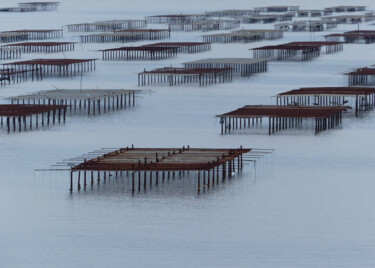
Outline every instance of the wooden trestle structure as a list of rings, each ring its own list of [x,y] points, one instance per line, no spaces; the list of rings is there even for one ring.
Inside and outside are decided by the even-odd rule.
[[[81,35],[80,38],[80,42],[83,43],[98,43],[119,42],[123,42],[121,43],[128,42],[134,42],[141,41],[143,40],[143,36],[142,34],[134,33],[126,33],[116,32],[114,33],[103,33],[87,35]]]
[[[150,46],[139,46],[135,47],[124,47],[109,49],[102,50],[102,59],[105,60],[140,60],[138,59],[147,60],[159,60],[169,58],[176,56],[178,51],[178,47],[170,47],[162,46],[164,47]]]
[[[184,147],[180,148],[134,148],[134,146],[115,150],[109,150],[103,154],[103,150],[97,157],[89,159],[81,157],[78,164],[71,166],[70,177],[70,192],[73,192],[73,184],[74,174],[78,172],[78,182],[77,189],[81,190],[81,171],[84,190],[89,182],[92,186],[95,179],[99,184],[102,178],[104,182],[112,176],[110,173],[115,173],[115,176],[121,176],[123,172],[131,176],[131,191],[134,193],[136,189],[141,190],[141,184],[145,190],[147,185],[147,179],[151,188],[153,184],[158,187],[159,182],[164,183],[165,179],[169,179],[177,175],[181,177],[186,173],[193,172],[197,173],[197,189],[198,193],[203,189],[212,187],[216,184],[234,176],[235,172],[240,172],[244,166],[243,156],[251,152],[253,149],[246,149],[241,147],[236,149],[213,149]]]
[[[273,23],[279,21],[291,21],[295,15],[295,12],[287,12],[289,13],[277,14],[267,14],[259,15],[243,16],[241,22],[244,23],[250,23],[248,24],[255,23],[265,23],[263,24],[269,23]]]
[[[12,7],[0,8],[0,12],[34,12],[38,11],[37,8],[38,7],[32,6],[28,7]]]
[[[16,42],[28,40],[28,34],[18,33],[14,33],[0,32],[0,43],[5,43]]]
[[[284,60],[300,60],[305,61],[310,60],[316,57],[320,56],[320,52],[321,48],[320,46],[298,46],[292,45],[288,46],[284,45],[276,45],[274,46],[267,46],[250,49],[253,50],[253,58],[265,58],[271,60],[275,60],[279,61]]]
[[[27,129],[31,130],[33,126],[33,120],[37,129],[41,123],[42,128],[45,124],[49,125],[51,120],[54,125],[56,121],[59,123],[63,120],[65,123],[65,118],[67,106],[65,105],[33,105],[11,104],[2,104],[0,107],[0,126],[6,125],[8,133],[13,129],[15,133],[18,125],[18,132],[29,130]]]
[[[0,33],[11,34],[16,34],[27,35],[27,39],[26,40],[48,39],[58,39],[63,37],[63,30],[59,29],[43,29],[39,30],[23,30],[5,31]]]
[[[66,25],[68,32],[106,32],[127,29],[133,29],[144,28],[147,26],[147,22],[144,20],[110,20],[108,21],[99,21],[91,23],[82,23]]]
[[[185,68],[163,67],[165,68],[160,68],[149,71],[144,70],[144,71],[138,74],[138,86],[156,83],[169,83],[170,86],[181,84],[190,83],[199,83],[199,86],[203,86],[212,84],[228,82],[232,81],[233,75],[232,68]]]
[[[351,99],[355,107],[355,112],[362,110],[367,110],[370,108],[375,106],[375,88],[363,87],[313,87],[311,88],[302,88],[289,91],[281,93],[276,96],[276,101],[277,105],[299,105],[308,106],[312,105],[317,106],[343,106],[349,104],[349,99]]]
[[[263,39],[260,34],[254,33],[238,33],[232,32],[230,33],[224,33],[207,35],[203,35],[203,41],[205,42],[218,43],[226,43],[241,42],[246,43],[259,41]]]
[[[288,31],[299,32],[304,31],[311,32],[315,32],[322,31],[335,28],[337,27],[337,23],[335,21],[317,20],[307,20],[305,21],[297,21],[281,23],[275,24],[275,29],[278,30]]]
[[[249,15],[253,15],[255,12],[254,10],[250,9],[231,9],[227,10],[223,10],[215,11],[205,12],[205,15],[209,17],[228,17],[237,18],[243,16]]]
[[[50,11],[57,10],[57,9],[60,4],[60,2],[46,2],[42,1],[44,2],[24,2],[17,4],[21,7],[25,7],[29,8],[32,7],[36,8],[37,11]]]
[[[5,47],[17,49],[21,50],[24,53],[43,52],[48,53],[52,53],[70,51],[74,50],[75,42],[26,42],[22,43],[15,43],[3,46]]]
[[[168,29],[127,29],[125,30],[119,30],[115,32],[118,33],[129,33],[138,34],[142,36],[143,40],[156,40],[161,39],[170,38],[170,30]]]
[[[214,20],[186,22],[174,23],[170,23],[168,24],[168,28],[172,31],[183,31],[187,32],[192,31],[201,31],[205,32],[206,31],[223,30],[227,30],[236,28],[240,27],[240,20],[225,20],[222,19],[218,20]]]
[[[48,90],[9,98],[12,104],[22,104],[55,105],[66,105],[70,110],[87,110],[87,113],[94,115],[97,113],[106,112],[127,108],[135,105],[135,96],[143,91],[130,89],[57,89],[55,90]]]
[[[160,43],[156,43],[144,45],[144,47],[176,47],[178,48],[178,52],[195,53],[207,51],[211,50],[211,43],[207,42],[158,42]]]
[[[267,71],[267,59],[260,59],[238,58],[208,58],[210,59],[205,59],[189,62],[184,62],[185,68],[233,68],[233,73],[238,74],[242,76],[248,76],[252,74],[259,73]]]
[[[203,42],[229,43],[236,42],[241,42],[246,43],[259,41],[264,40],[272,40],[284,37],[283,36],[283,31],[279,30],[251,29],[253,30],[242,30],[234,31],[229,33],[225,33],[206,35],[203,36]]]
[[[328,54],[334,53],[338,52],[343,51],[343,42],[333,42],[315,41],[300,41],[296,42],[292,42],[284,44],[286,46],[308,46],[325,47],[325,53]]]
[[[81,43],[96,43],[117,42],[133,42],[145,40],[155,40],[167,38],[170,38],[170,31],[167,29],[127,29],[125,30],[119,30],[112,33],[102,33],[87,35],[81,35],[80,37]]]
[[[297,16],[300,17],[322,17],[324,15],[332,14],[332,12],[329,12],[328,14],[323,11],[325,10],[319,10],[315,9],[317,10],[300,10],[297,12]]]
[[[270,135],[285,129],[296,128],[302,127],[303,121],[308,119],[315,120],[315,134],[325,130],[333,128],[341,124],[342,114],[349,107],[338,106],[334,107],[320,106],[289,106],[267,105],[249,105],[230,112],[215,116],[220,118],[221,130],[221,134],[225,134],[230,133],[232,129],[251,128],[262,128],[263,124],[262,119],[268,117],[268,134]]]
[[[367,44],[374,43],[375,41],[375,31],[365,30],[362,30],[358,31],[350,31],[342,33],[331,34],[325,36],[326,41],[341,41],[347,43],[363,43]]]
[[[344,74],[348,76],[348,85],[351,86],[374,86],[375,84],[375,68],[363,67],[365,68],[359,68],[354,71]]]
[[[359,24],[364,22],[371,21],[373,20],[373,16],[372,13],[365,13],[367,14],[359,15],[347,15],[337,16],[323,17],[324,20],[332,21],[338,24]]]
[[[283,44],[271,46],[266,46],[250,49],[253,50],[253,58],[264,58],[272,60],[301,60],[303,61],[310,60],[316,57],[320,56],[322,46],[326,46],[326,54],[338,52],[343,50],[343,42],[316,42],[312,41],[310,42],[294,42]]]
[[[294,11],[298,12],[299,10],[299,6],[266,6],[262,7],[256,7],[254,8],[255,12],[268,12],[266,13],[273,12],[278,13]]]
[[[41,76],[55,75],[62,76],[71,76],[75,75],[79,73],[87,72],[95,70],[95,63],[96,59],[33,59],[35,60],[21,61],[3,64],[4,67],[12,69],[14,71],[21,71],[31,69],[32,80],[36,75],[36,77]]]
[[[166,24],[173,23],[180,23],[189,22],[200,21],[207,17],[206,15],[200,15],[180,14],[169,14],[167,15],[162,15],[150,16],[146,17],[147,23],[156,23],[161,24],[168,23]]]
[[[336,12],[349,12],[364,11],[366,10],[366,6],[332,6],[334,7],[329,7],[325,8],[325,11]]]
[[[232,33],[245,33],[243,34],[251,33],[259,35],[262,40],[273,40],[283,38],[284,34],[283,31],[278,30],[264,29],[249,29],[245,30],[237,30]]]
[[[42,79],[42,75],[40,74],[40,70],[36,68],[29,68],[17,69],[17,70],[13,68],[3,68],[1,69],[0,70],[0,85],[2,86],[4,85],[13,83],[13,84],[22,82],[27,81],[28,77],[31,77],[32,80],[37,79],[37,80]]]
[[[5,47],[0,47],[0,60],[12,59],[16,59],[21,57],[21,49],[17,48]]]

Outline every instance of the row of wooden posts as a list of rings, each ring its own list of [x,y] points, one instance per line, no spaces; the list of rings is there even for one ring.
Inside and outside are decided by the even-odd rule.
[[[159,178],[163,183],[166,179],[175,178],[177,174],[180,177],[185,176],[185,172],[188,174],[191,172],[195,172],[197,175],[197,189],[198,193],[202,190],[212,187],[216,184],[219,184],[220,180],[224,183],[227,178],[229,179],[233,177],[233,173],[240,172],[243,168],[243,154],[222,164],[207,170],[193,171],[148,171],[139,170],[129,171],[124,171],[128,177],[130,173],[132,181],[132,192],[136,192],[136,180],[137,180],[138,190],[140,192],[142,183],[145,190],[147,186],[147,180],[150,188],[154,183],[157,187],[159,183]],[[95,179],[99,185],[102,178],[104,182],[112,176],[118,177],[123,175],[123,171],[106,171],[82,170],[82,171],[71,171],[70,180],[70,192],[73,192],[73,186],[74,174],[78,173],[77,189],[81,191],[81,172],[83,176],[83,187],[85,190],[89,182],[93,186]]]
[[[256,34],[244,34],[240,33],[238,34],[223,34],[207,35],[203,36],[203,40],[204,42],[217,43],[226,43],[239,42],[248,43],[262,40],[264,39],[260,33]]]
[[[227,117],[223,117],[220,119],[221,129],[221,134],[223,134],[229,132],[233,129],[240,129],[248,127],[248,128],[253,127],[258,128],[258,127],[262,128],[262,117],[243,118]]]
[[[295,59],[305,61],[310,60],[316,57],[320,56],[320,47],[318,47],[307,49],[301,47],[299,50],[295,49],[280,48],[276,49],[254,49],[253,52],[253,58],[271,58],[275,60],[282,60]]]
[[[247,64],[235,63],[208,63],[210,62],[204,63],[185,63],[185,67],[188,68],[232,68],[234,73],[238,73],[242,76],[248,76],[252,74],[264,72],[268,71],[267,70],[267,61],[259,61],[261,62],[256,62]]]
[[[6,125],[8,133],[13,129],[13,132],[16,132],[17,126],[18,124],[18,131],[21,132],[23,126],[23,130],[26,131],[27,129],[31,130],[33,127],[33,121],[35,121],[35,127],[38,128],[40,123],[42,127],[46,124],[49,125],[51,120],[54,125],[56,121],[60,124],[62,119],[65,124],[66,114],[66,108],[59,108],[61,109],[54,110],[47,112],[39,114],[25,116],[5,117],[0,118],[0,126]]]
[[[35,77],[38,80],[43,78],[41,73],[41,69],[30,69],[16,70],[12,68],[9,68],[5,69],[0,69],[0,85],[2,86],[4,85],[13,83],[13,84],[27,81],[27,80],[30,75],[33,81]]]
[[[70,111],[75,110],[87,109],[87,113],[95,115],[96,112],[100,114],[103,110],[105,112],[117,109],[121,109],[135,105],[135,92],[131,92],[126,94],[113,95],[109,95],[106,97],[101,97],[97,99],[81,99],[77,100],[67,99],[61,99],[57,100],[51,99],[21,99],[11,100],[11,104],[32,104],[55,105],[67,105]]]
[[[227,117],[223,117],[220,119],[221,127],[221,134],[225,134],[229,133],[233,129],[237,129],[256,127],[254,128],[262,127],[262,117],[243,118]],[[277,117],[269,116],[268,129],[268,134],[270,135],[275,133],[279,131],[297,127],[302,127],[303,122],[303,118],[289,117]],[[338,125],[342,123],[342,115],[343,114],[339,113],[335,115],[327,118],[315,118],[315,132],[316,134],[322,131],[333,128]]]
[[[18,44],[13,45],[9,45],[6,47],[9,47],[21,50],[24,53],[30,53],[39,52],[52,53],[70,51],[74,50],[75,46],[75,43],[71,42],[67,42],[67,43],[56,44],[52,45],[44,45],[42,42],[40,45],[31,43],[30,44],[16,45]]]
[[[206,32],[204,31],[223,30],[227,30],[236,28],[240,27],[240,21],[238,20],[213,20],[211,21],[192,22],[170,23],[168,26],[171,31],[186,31],[184,32],[193,31],[201,31]]]
[[[221,83],[232,81],[233,77],[233,73],[231,69],[219,72],[212,73],[192,74],[175,75],[171,74],[144,73],[138,73],[138,86],[143,86],[149,84],[157,83],[168,82],[170,86],[188,83],[194,83],[198,82],[199,86],[203,86],[212,84]]]
[[[108,60],[121,59],[128,60],[145,59],[156,60],[169,58],[177,55],[178,49],[177,47],[164,47],[158,50],[154,49],[154,50],[150,49],[140,50],[134,49],[132,50],[131,48],[127,49],[123,49],[103,50],[102,53],[102,59],[104,60]]]
[[[298,127],[302,127],[305,118],[283,117],[269,117],[269,135],[273,134],[282,130],[285,130],[291,128]],[[322,131],[333,128],[338,125],[341,124],[342,120],[342,115],[341,113],[337,113],[337,114],[327,118],[315,118],[315,134],[317,134]]]
[[[375,74],[373,75],[362,75],[357,74],[353,75],[349,75],[348,81],[348,85],[351,86],[370,86],[375,85]]]
[[[111,21],[101,21],[90,23],[85,23],[66,25],[68,32],[102,32],[119,30],[126,29],[133,29],[144,28],[148,25],[147,24],[146,20],[115,20]]]
[[[34,74],[38,80],[38,76],[39,77],[56,74],[60,76],[72,76],[79,73],[91,71],[95,70],[96,66],[95,65],[95,60],[86,61],[77,63],[71,63],[62,65],[58,65],[48,64],[49,65],[34,63],[36,64],[16,64],[12,65],[12,64],[7,65],[13,70],[17,72],[18,71],[30,70],[32,78],[34,80]]]
[[[0,60],[16,59],[21,57],[21,49],[17,48],[7,48],[2,47],[1,49],[0,47]]]
[[[315,96],[296,96],[276,97],[276,105],[288,105],[307,106],[311,105],[326,106],[344,106],[349,101],[343,96],[319,96],[313,95]],[[357,112],[361,110],[365,110],[369,107],[366,106],[375,106],[375,94],[369,94],[364,96],[358,95],[355,96],[355,111]]]
[[[5,34],[0,33],[0,43],[6,43],[17,42],[29,40],[28,35],[29,34],[24,34],[14,33],[16,34],[4,33]]]

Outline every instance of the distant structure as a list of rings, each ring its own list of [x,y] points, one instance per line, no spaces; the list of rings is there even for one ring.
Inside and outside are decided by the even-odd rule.
[[[309,42],[294,42],[271,46],[265,46],[251,49],[253,52],[253,58],[262,58],[279,61],[282,60],[303,60],[301,61],[311,60],[321,55],[321,47],[326,46],[326,54],[338,52],[343,50],[343,42],[317,42],[313,41]]]
[[[363,15],[345,15],[337,16],[323,17],[322,19],[325,21],[334,22],[337,24],[359,24],[364,22],[373,21],[375,18],[374,14],[372,13],[367,13]]]
[[[240,20],[226,20],[221,19],[217,20],[210,20],[198,21],[188,22],[176,23],[178,22],[170,23],[168,24],[168,28],[172,31],[183,31],[187,32],[192,31],[203,31],[201,32],[220,30],[228,30],[240,27]]]
[[[346,43],[353,43],[370,44],[375,42],[375,31],[367,30],[362,30],[358,31],[350,31],[342,33],[333,34],[327,35],[325,37],[326,41],[333,42],[331,41],[336,41],[336,42],[340,41]]]
[[[33,6],[29,6],[31,7],[4,7],[0,8],[0,12],[35,12],[37,11],[37,7]]]
[[[60,5],[60,2],[22,2],[24,3],[19,3],[19,6],[22,7],[36,7],[37,11],[50,11],[57,10],[58,6]]]
[[[204,86],[219,83],[223,83],[232,81],[233,75],[233,69],[228,67],[224,68],[185,68],[167,67],[147,71],[145,70],[142,72],[138,73],[138,86],[140,86],[157,83],[168,83],[170,87],[181,84],[192,83],[199,83],[199,86]]]
[[[66,25],[68,32],[111,32],[119,30],[134,29],[144,28],[148,26],[146,20],[109,20],[107,21],[99,21],[91,23],[84,23],[72,24]]]
[[[278,39],[283,37],[283,31],[279,30],[256,29],[250,30],[242,30],[234,31],[229,33],[225,33],[206,35],[203,36],[203,41],[205,42],[226,43],[241,42],[246,43],[259,41],[264,40],[271,40]]]
[[[105,33],[86,35],[81,35],[80,38],[80,42],[83,43],[107,43],[120,42],[118,43],[133,42],[141,41],[143,40],[143,36],[142,34],[134,33],[124,33],[118,32],[120,33]]]
[[[366,10],[366,6],[332,6],[334,7],[329,7],[325,8],[325,11],[332,12],[338,12],[336,13],[343,12],[353,12],[364,11]]]
[[[294,11],[299,11],[299,6],[267,6],[263,7],[256,7],[254,8],[255,12],[264,12],[268,13],[275,12],[279,13],[283,12]]]
[[[3,34],[11,36],[26,36],[26,38],[22,37],[22,40],[18,40],[16,41],[29,40],[52,39],[58,39],[63,37],[63,30],[59,29],[48,29],[32,30],[28,30],[24,30],[4,31],[0,33],[0,35]],[[10,41],[13,42],[15,41]]]
[[[310,17],[312,18],[321,17],[324,15],[331,15],[332,13],[333,12],[322,10],[300,10],[297,12],[297,16],[301,18],[305,18]]]
[[[144,40],[156,40],[161,39],[170,38],[170,30],[168,29],[128,29],[124,30],[119,30],[115,32],[118,33],[127,33],[140,34]]]
[[[263,23],[265,24],[270,23],[274,23],[280,21],[291,21],[295,15],[295,12],[286,12],[288,13],[276,14],[260,14],[248,16],[244,16],[241,18],[241,22],[244,23],[248,24],[259,23]]]
[[[146,17],[147,24],[148,23],[166,24],[175,23],[188,23],[196,21],[201,21],[208,17],[206,16],[208,15],[201,14],[203,15],[182,14],[172,14],[168,15],[160,15],[150,16]]]
[[[142,46],[147,47],[177,47],[178,52],[181,53],[196,53],[203,52],[211,50],[211,43],[209,42],[158,42],[160,43],[156,43],[144,45]]]
[[[97,43],[118,42],[133,42],[145,40],[157,40],[161,39],[170,38],[170,33],[169,29],[129,29],[125,30],[119,30],[112,33],[103,33],[87,35],[80,35],[81,43]]]
[[[230,9],[228,10],[222,10],[218,11],[206,12],[205,15],[209,17],[230,17],[235,18],[243,16],[252,15],[256,13],[255,10],[251,9],[242,10],[236,9]]]
[[[18,49],[22,51],[24,53],[32,53],[36,52],[38,53],[42,52],[47,53],[54,53],[61,52],[70,51],[74,50],[75,42],[26,42],[22,43],[15,43],[3,46],[12,49]]]
[[[279,23],[275,24],[275,30],[290,31],[297,32],[304,31],[311,32],[315,32],[322,31],[335,28],[337,27],[337,23],[335,21],[317,20],[309,20],[304,21],[300,20],[301,21],[296,21],[283,23]]]
[[[149,46],[135,46],[131,47],[124,47],[108,49],[102,50],[102,59],[105,60],[160,60],[176,56],[178,51],[178,47],[168,47],[162,46],[164,47],[153,46],[147,47]]]
[[[256,73],[267,72],[267,59],[260,59],[238,58],[208,58],[210,59],[205,59],[188,62],[184,62],[185,68],[195,69],[196,68],[232,68],[234,74],[237,74],[241,76],[248,76]]]
[[[53,11],[57,10],[57,9],[60,4],[60,2],[23,2],[25,3],[20,3],[19,2],[18,7],[8,7],[0,8],[0,12],[29,12],[48,11]]]

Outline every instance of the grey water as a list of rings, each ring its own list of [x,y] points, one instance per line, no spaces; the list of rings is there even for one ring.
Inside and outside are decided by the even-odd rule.
[[[254,133],[247,129],[220,136],[220,123],[214,116],[250,104],[273,104],[277,93],[302,87],[315,86],[347,86],[347,78],[344,73],[356,68],[375,64],[374,44],[346,44],[342,52],[321,56],[309,62],[270,62],[268,72],[245,78],[236,78],[233,82],[204,87],[189,85],[170,87],[166,85],[154,85],[143,88],[152,90],[137,97],[135,107],[98,116],[68,115],[66,123],[26,132],[8,134],[5,128],[0,128],[0,267],[375,267],[375,261],[375,175],[375,111],[369,111],[356,118],[348,113],[341,127],[314,135],[313,130],[297,130],[268,136],[267,131]],[[264,158],[257,166],[247,165],[242,174],[198,195],[193,180],[177,178],[157,187],[131,195],[128,177],[112,178],[105,184],[95,185],[84,191],[69,193],[69,174],[65,172],[35,172],[63,160],[101,148],[126,147],[132,144],[137,147],[240,147],[276,149],[273,154]],[[0,31],[30,28],[59,28],[67,24],[109,19],[143,18],[147,15],[174,13],[194,13],[223,9],[250,9],[257,6],[288,4],[317,9],[335,5],[367,5],[369,10],[375,9],[373,1],[266,1],[168,1],[132,0],[84,1],[62,0],[58,12],[0,13]],[[98,61],[96,71],[82,76],[82,88],[137,88],[137,73],[145,69],[172,65],[177,66],[186,61],[212,57],[250,57],[250,48],[293,41],[324,40],[324,34],[358,29],[358,25],[340,25],[337,29],[316,33],[285,33],[283,39],[245,44],[213,44],[211,51],[194,54],[180,54],[175,58],[159,61]],[[1,99],[30,92],[58,88],[80,88],[81,76],[69,78],[46,78],[40,81],[22,83],[0,88]],[[76,51],[53,54],[23,54],[22,59],[65,57],[101,58],[100,49],[118,46],[113,44],[76,44]],[[201,32],[172,32],[170,41],[201,41]],[[64,40],[79,41],[78,34],[64,32]],[[274,28],[271,24],[241,25],[246,28]],[[1,1],[0,6],[16,6],[18,1]],[[375,29],[370,23],[359,24],[360,29]],[[150,42],[137,42],[129,45],[145,44]],[[164,27],[159,24],[148,27]]]

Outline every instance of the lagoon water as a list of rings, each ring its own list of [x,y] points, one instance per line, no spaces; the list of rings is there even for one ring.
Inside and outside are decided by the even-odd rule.
[[[355,68],[375,64],[374,45],[351,44],[343,46],[345,51],[329,55],[323,54],[311,62],[270,62],[268,72],[222,84],[200,88],[195,85],[171,87],[164,85],[145,87],[153,90],[138,97],[136,107],[92,117],[70,113],[65,124],[26,132],[8,134],[5,128],[0,129],[0,267],[375,267],[375,194],[375,144],[375,111],[369,111],[356,118],[349,114],[345,116],[341,127],[315,135],[312,130],[282,132],[270,137],[266,132],[237,131],[229,135],[220,135],[219,121],[214,116],[248,104],[274,104],[273,96],[280,92],[306,86],[346,86],[347,78],[342,74]],[[258,163],[255,169],[249,164],[241,174],[230,181],[197,195],[192,181],[186,178],[173,180],[158,187],[131,195],[128,178],[113,179],[85,191],[69,193],[69,174],[65,172],[35,172],[35,169],[48,168],[59,161],[101,148],[126,147],[133,144],[137,147],[181,147],[188,144],[193,147],[243,147],[275,149],[275,153]],[[59,28],[66,24],[108,19],[142,18],[146,15],[169,13],[189,13],[233,8],[242,9],[275,4],[295,4],[305,8],[321,8],[334,5],[367,5],[369,10],[375,9],[373,1],[290,1],[286,3],[278,1],[169,1],[131,0],[85,1],[63,0],[57,12],[0,14],[0,31],[28,28]],[[292,41],[324,40],[323,35],[328,33],[287,33],[283,39],[245,44],[212,44],[212,51],[195,54],[179,54],[176,58],[159,61],[98,61],[96,71],[82,76],[82,88],[137,88],[137,72],[159,66],[180,66],[181,62],[210,57],[250,57],[249,48]],[[42,90],[57,88],[79,88],[81,76],[70,78],[47,78],[43,80],[0,87],[1,98]],[[77,44],[75,51],[55,54],[23,54],[23,60],[42,57],[101,58],[98,49],[115,47],[119,44]],[[170,41],[200,41],[201,32],[172,32]],[[329,33],[357,29],[359,25],[341,25]],[[273,28],[273,24],[241,25],[246,28]],[[65,33],[64,40],[79,41],[77,33]],[[1,6],[15,6],[17,1],[1,1]],[[371,23],[360,24],[360,29],[375,29]],[[129,45],[145,44],[149,42],[138,42]]]

